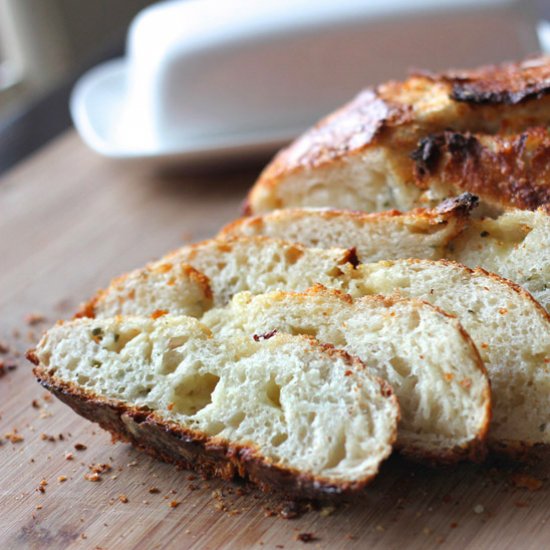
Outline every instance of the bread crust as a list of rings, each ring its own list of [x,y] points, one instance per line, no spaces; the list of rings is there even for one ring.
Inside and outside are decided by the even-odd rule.
[[[416,184],[428,190],[434,182],[447,186],[451,189],[465,189],[476,194],[483,195],[485,201],[497,207],[503,204],[524,210],[535,210],[541,205],[550,204],[550,137],[545,127],[528,128],[520,134],[508,136],[477,136],[470,133],[463,133],[448,131],[423,138],[411,156],[415,163],[414,172]]]
[[[535,99],[540,99],[550,93],[550,66],[544,59],[535,57],[520,63],[511,63],[483,66],[478,69],[446,72],[442,76],[452,87],[451,96],[453,100],[479,105],[514,105]]]
[[[33,372],[39,383],[77,413],[87,419],[98,424],[111,433],[113,440],[127,442],[156,458],[186,469],[191,469],[208,478],[215,477],[225,480],[232,480],[238,477],[252,482],[265,492],[273,491],[292,498],[309,498],[332,499],[359,493],[376,476],[377,472],[353,482],[337,482],[289,468],[274,464],[269,458],[262,456],[260,450],[252,444],[233,444],[222,438],[208,436],[201,432],[185,428],[174,422],[166,420],[147,408],[128,405],[118,400],[105,398],[72,383],[63,381],[50,374],[40,363],[33,349],[27,352],[27,359],[35,365]],[[343,357],[351,364],[365,368],[361,361],[330,345],[315,343],[326,353]],[[377,378],[383,396],[392,400],[399,415],[399,407],[391,386],[382,379]],[[398,435],[395,427],[387,444],[390,450]]]
[[[518,62],[484,67],[470,71],[450,71],[441,74],[417,73],[404,82],[390,82],[364,91],[348,104],[322,120],[280,152],[264,170],[249,194],[244,211],[246,216],[265,211],[264,200],[268,197],[269,209],[288,207],[277,188],[292,177],[294,186],[297,177],[323,181],[323,171],[329,169],[335,171],[354,160],[361,166],[362,160],[355,158],[369,151],[386,152],[388,164],[406,186],[426,189],[437,182],[418,177],[410,154],[419,148],[421,140],[442,134],[450,128],[452,132],[466,135],[470,132],[485,141],[486,154],[480,155],[461,180],[457,177],[447,180],[453,191],[462,190],[478,194],[482,200],[504,208],[515,207],[533,210],[549,203],[550,176],[546,173],[543,182],[539,178],[539,172],[525,169],[520,162],[512,176],[504,179],[497,169],[492,169],[493,156],[487,153],[492,149],[500,149],[496,156],[500,163],[505,162],[505,151],[511,146],[504,141],[508,134],[517,134],[515,150],[525,141],[522,133],[530,128],[547,126],[550,121],[550,55]],[[536,158],[548,158],[544,144],[544,155],[538,154]],[[361,178],[363,168],[354,171]],[[474,185],[470,185],[471,176],[475,174]],[[423,194],[419,200],[430,200]],[[355,185],[362,185],[359,178]],[[366,169],[370,160],[365,160]]]

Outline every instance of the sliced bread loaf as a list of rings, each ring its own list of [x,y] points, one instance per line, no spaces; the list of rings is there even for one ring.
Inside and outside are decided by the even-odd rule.
[[[204,474],[230,479],[236,475],[247,477],[265,489],[276,488],[293,495],[314,497],[360,490],[376,474],[382,461],[390,454],[399,415],[397,402],[389,385],[372,375],[359,360],[307,337],[280,335],[255,341],[250,335],[222,340],[214,339],[203,325],[191,318],[165,316],[155,320],[146,318],[82,319],[59,324],[49,330],[29,357],[36,364],[35,373],[41,383],[81,415],[96,422],[122,440],[128,441],[162,459],[195,469]]]
[[[285,253],[290,245],[282,241],[258,237],[242,237],[224,247],[223,242],[211,241],[192,249],[183,249],[180,253],[197,268],[206,270],[214,291],[214,300],[217,305],[224,305],[237,291],[248,290],[254,294],[266,292],[274,280],[273,289],[302,290],[319,281],[329,288],[344,290],[356,298],[368,294],[386,294],[398,291],[405,296],[413,296],[430,302],[449,312],[457,315],[477,346],[487,364],[491,381],[496,377],[493,390],[495,394],[495,428],[490,435],[493,448],[500,447],[513,453],[527,447],[548,443],[549,433],[546,428],[546,411],[539,405],[547,386],[549,350],[549,322],[547,314],[526,292],[508,282],[481,270],[473,271],[463,266],[443,261],[409,261],[383,262],[373,265],[339,264],[333,273],[325,268],[319,275],[314,273],[315,259],[304,246],[297,249],[312,260],[303,265],[305,270],[300,272],[298,263],[286,264]],[[242,260],[246,251],[256,251],[267,244],[269,248],[269,254],[273,261],[266,264],[250,259]],[[251,263],[254,267],[253,278],[247,266]],[[152,302],[150,314],[157,309]],[[313,252],[323,259],[322,251]],[[518,413],[527,415],[519,421]],[[227,273],[225,265],[231,265],[231,270]],[[281,267],[276,267],[275,260],[282,263]],[[224,299],[216,299],[217,291]],[[238,248],[231,246],[238,241]]]
[[[397,260],[372,264],[363,264],[350,271],[350,284],[348,291],[354,296],[397,293],[401,296],[414,297],[427,301],[452,314],[456,315],[477,346],[489,374],[493,395],[493,420],[489,437],[491,447],[515,454],[533,446],[550,444],[550,410],[547,404],[547,397],[550,392],[550,316],[526,291],[508,281],[480,269],[472,270],[454,262],[421,260]]]
[[[550,215],[541,209],[535,212],[515,210],[501,215],[497,218],[468,219],[469,205],[476,203],[471,195],[463,195],[457,199],[447,201],[434,210],[417,210],[412,212],[367,214],[359,212],[305,209],[287,209],[236,221],[224,228],[221,237],[234,237],[240,235],[263,235],[321,248],[342,247],[354,247],[361,263],[405,258],[438,259],[449,258],[472,267],[481,267],[519,284],[528,290],[550,312]]]
[[[257,296],[247,293],[236,294],[229,307],[212,309],[202,319],[220,339],[231,340],[237,334],[254,334],[258,341],[280,331],[293,334],[306,334],[345,350],[360,358],[393,387],[401,408],[402,419],[398,433],[397,445],[403,453],[423,460],[451,463],[464,458],[477,459],[484,456],[485,446],[484,442],[490,419],[490,392],[488,380],[477,350],[457,320],[420,301],[378,297],[353,300],[347,295],[318,286],[304,293],[273,292]]]

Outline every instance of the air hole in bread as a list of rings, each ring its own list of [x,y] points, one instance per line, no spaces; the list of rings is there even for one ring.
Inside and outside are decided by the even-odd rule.
[[[194,415],[212,402],[212,395],[219,381],[219,377],[210,373],[198,374],[184,377],[178,385],[174,388],[172,400],[173,405],[172,412],[187,415]]]
[[[480,232],[480,236],[485,238],[490,237],[499,241],[504,244],[513,245],[517,245],[521,244],[533,229],[533,227],[526,224],[515,224],[503,225],[505,224],[491,223],[493,221],[489,219],[485,225],[486,229]]]
[[[153,388],[142,387],[144,388],[140,388],[136,393],[137,393],[137,397],[141,398],[145,398],[146,397],[151,393],[152,389]]]
[[[183,355],[179,352],[173,349],[168,351],[163,354],[161,366],[158,373],[166,375],[174,372],[183,359]]]
[[[338,432],[338,435],[333,443],[325,465],[326,469],[336,467],[345,459],[346,455],[346,436],[344,431]]]
[[[398,375],[404,378],[408,377],[410,374],[410,363],[408,364],[405,360],[398,356],[393,356],[389,361],[392,367]]]
[[[240,411],[235,414],[232,417],[228,422],[229,426],[235,429],[239,427],[246,417],[246,414],[242,411]]]
[[[285,250],[285,257],[288,264],[292,265],[296,263],[300,258],[303,254],[303,250],[299,248],[295,247],[289,247],[289,248]]]
[[[277,447],[281,445],[288,439],[288,435],[284,433],[277,433],[271,440],[271,444],[275,447]]]
[[[168,348],[171,350],[183,346],[188,340],[188,336],[186,335],[180,335],[182,336],[171,337],[168,343]]]
[[[77,368],[78,364],[78,359],[74,358],[70,358],[67,363],[67,368],[69,371],[73,371]],[[49,361],[49,356],[48,359]]]
[[[267,397],[271,404],[277,408],[281,409],[280,394],[281,388],[276,382],[273,373],[270,378],[269,382],[266,388]]]
[[[441,224],[431,224],[427,225],[415,224],[412,223],[407,225],[407,232],[411,234],[426,235],[436,234],[441,232]],[[446,220],[445,222],[440,222],[443,224],[447,224]]]
[[[316,338],[317,336],[318,331],[316,327],[310,326],[301,326],[303,325],[295,326],[291,325],[289,326],[289,330],[288,332],[292,334],[298,334],[307,335]]]
[[[206,430],[208,434],[208,435],[212,437],[217,435],[223,431],[226,427],[226,426],[223,422],[217,421],[213,421],[208,424],[208,426]]]
[[[43,354],[42,362],[45,367],[50,367],[51,353],[47,352]],[[69,362],[71,366],[67,368],[72,371],[72,369],[73,371],[78,363],[78,359],[74,358],[70,358]]]
[[[122,332],[115,332],[111,334],[113,335],[103,337],[102,342],[104,348],[108,350],[116,353],[120,353],[128,344],[131,341],[141,333],[138,329],[132,329]]]

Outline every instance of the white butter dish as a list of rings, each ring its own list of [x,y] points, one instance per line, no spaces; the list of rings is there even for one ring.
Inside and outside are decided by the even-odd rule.
[[[71,98],[71,112],[76,127],[87,144],[103,155],[116,158],[171,157],[189,161],[270,151],[287,141],[367,85],[402,77],[411,66],[434,70],[471,66],[517,58],[538,50],[535,19],[523,0],[337,0],[191,0],[158,3],[140,13],[129,28],[126,57],[95,67],[78,81]]]

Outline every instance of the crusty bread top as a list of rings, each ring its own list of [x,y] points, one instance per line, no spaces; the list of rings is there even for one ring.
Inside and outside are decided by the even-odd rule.
[[[533,162],[523,178],[502,180],[497,172],[489,172],[492,178],[485,181],[485,188],[470,187],[469,178],[447,177],[447,171],[431,170],[432,181],[428,182],[426,173],[419,179],[410,155],[419,148],[422,139],[452,130],[453,144],[460,141],[471,144],[483,143],[484,157],[472,155],[470,147],[461,147],[461,154],[472,158],[469,163],[490,161],[489,153],[493,148],[501,149],[497,159],[503,159],[507,142],[492,141],[492,135],[513,136],[518,146],[527,139],[521,135],[531,127],[538,136],[550,121],[550,100],[548,96],[550,65],[550,56],[469,71],[449,72],[440,75],[414,74],[404,82],[390,82],[362,92],[350,103],[324,119],[279,153],[265,169],[249,195],[246,210],[247,215],[287,206],[283,192],[277,193],[277,187],[287,180],[301,176],[321,180],[326,178],[325,169],[343,167],[352,157],[357,164],[364,162],[353,157],[382,150],[387,154],[385,171],[394,171],[404,182],[422,189],[444,183],[445,190],[435,198],[448,195],[448,189],[477,192],[483,201],[501,208],[511,206],[533,210],[549,201],[550,175],[539,162]],[[548,140],[532,140],[538,159],[548,159]],[[344,177],[350,177],[365,178],[364,172],[356,168]],[[426,146],[415,155],[417,159],[427,157]],[[536,182],[538,190],[534,193],[529,190]],[[373,164],[372,158],[366,158],[364,163]],[[322,204],[341,208],[342,204]],[[504,193],[499,197],[496,189]],[[317,201],[310,206],[320,206]],[[364,209],[359,203],[357,208]]]
[[[472,193],[483,196],[485,201],[494,204],[514,205],[529,210],[534,210],[541,206],[550,204],[550,136],[545,126],[538,126],[527,129],[519,134],[498,136],[482,134],[478,135],[449,131],[430,135],[422,139],[412,157],[415,162],[414,174],[417,185],[424,188],[436,185],[447,188],[447,193],[452,193],[454,189],[466,188]],[[498,185],[488,185],[488,182],[498,182]]]
[[[506,63],[501,65],[485,66],[472,70],[461,70],[449,71],[443,74],[442,78],[449,82],[452,87],[451,96],[453,100],[474,104],[515,105],[533,99],[539,99],[550,93],[550,66],[544,58],[533,58],[520,63]]]

